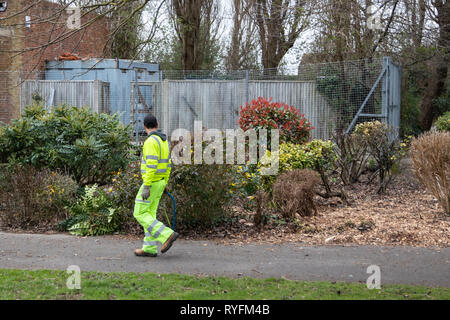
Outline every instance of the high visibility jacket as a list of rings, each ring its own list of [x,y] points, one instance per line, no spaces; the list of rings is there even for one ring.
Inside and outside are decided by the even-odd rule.
[[[141,159],[141,172],[144,185],[150,186],[152,182],[158,181],[164,179],[167,184],[170,175],[172,164],[170,157],[170,148],[166,136],[162,133],[158,131],[150,133],[150,134],[144,143],[143,150],[143,155]]]

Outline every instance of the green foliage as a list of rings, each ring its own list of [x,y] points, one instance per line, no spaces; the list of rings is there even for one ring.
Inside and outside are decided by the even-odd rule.
[[[111,200],[114,208],[117,210],[117,222],[118,220],[120,230],[129,233],[142,233],[142,228],[133,216],[135,201],[136,196],[142,183],[142,179],[140,175],[140,161],[130,163],[125,169],[113,173],[111,184],[107,187],[106,192],[108,196]]]
[[[56,171],[51,171],[47,169],[38,170],[31,166],[27,165],[3,165],[0,169],[0,215],[3,225],[15,228],[22,228],[27,229],[33,227],[37,227],[46,228],[68,217],[67,205],[68,206],[75,202],[78,185],[71,177]]]
[[[71,217],[60,224],[60,227],[64,228],[72,234],[81,236],[92,235],[102,235],[112,233],[117,231],[119,225],[117,217],[117,209],[113,208],[113,204],[104,191],[98,188],[98,185],[95,184],[91,186],[85,186],[84,195],[78,200],[76,204],[70,207]]]
[[[450,131],[450,111],[448,111],[438,118],[435,124],[436,124],[437,129],[440,131]]]
[[[124,167],[129,163],[131,156],[131,145],[129,141],[131,130],[129,126],[125,127],[120,122],[117,115],[112,116],[105,114],[92,113],[86,108],[80,109],[64,105],[59,107],[55,107],[51,112],[46,111],[41,105],[34,105],[27,108],[21,118],[13,121],[11,125],[2,127],[0,131],[0,161],[8,161],[31,165],[38,168],[62,169],[73,175],[77,182],[83,185],[94,183],[105,184],[110,178],[110,173]]]
[[[279,149],[278,154],[267,151],[265,157],[279,157],[279,174],[296,169],[310,169],[318,171],[321,175],[334,168],[336,160],[336,155],[334,151],[334,142],[315,139],[308,143],[304,144],[281,143]],[[264,188],[270,192],[276,176],[263,176],[263,180]],[[264,167],[260,162],[259,166]]]
[[[249,164],[245,165],[240,165],[235,168],[236,172],[235,177],[235,182],[231,185],[244,196],[251,196],[255,195],[260,188],[262,183],[262,177],[260,173],[260,169],[254,164]]]
[[[421,132],[419,120],[420,109],[420,105],[422,100],[423,93],[412,84],[406,88],[402,89],[402,100],[401,111],[400,130],[402,135],[415,135]]]
[[[233,197],[233,192],[231,185],[233,182],[233,173],[232,166],[224,165],[212,165],[203,164],[199,165],[182,165],[174,166],[169,183],[171,192],[176,199],[177,207],[177,226],[194,229],[205,229],[221,222],[226,216],[226,212],[225,207]]]
[[[435,111],[436,109],[436,115],[442,115],[442,114],[450,112],[450,80],[446,80],[446,86],[445,93],[443,94],[439,97],[433,100],[433,107]]]

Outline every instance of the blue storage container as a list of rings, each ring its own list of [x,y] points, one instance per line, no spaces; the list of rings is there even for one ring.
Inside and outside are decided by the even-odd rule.
[[[63,61],[50,61],[46,63],[45,80],[101,80],[110,84],[110,106],[109,110],[110,114],[119,113],[121,121],[125,124],[130,124],[130,113],[132,100],[130,96],[131,90],[131,84],[135,81],[136,77],[138,82],[144,81],[159,81],[159,65],[135,61],[120,59],[91,59],[87,60]],[[140,92],[145,101],[145,103],[150,109],[152,104],[152,86],[140,86]],[[138,113],[139,118],[143,118],[145,114]],[[139,122],[143,120],[138,118]]]

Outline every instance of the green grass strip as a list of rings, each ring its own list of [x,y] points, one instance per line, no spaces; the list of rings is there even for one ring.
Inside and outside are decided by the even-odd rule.
[[[260,279],[248,278],[204,277],[174,274],[135,273],[115,272],[108,273],[96,272],[81,272],[81,289],[67,289],[66,282],[70,275],[64,271],[42,270],[12,270],[0,269],[0,299],[98,299],[161,299],[165,300],[180,299],[235,299],[239,300],[250,299],[374,299],[450,299],[450,288],[432,288],[419,286],[401,285],[383,285],[380,290],[375,289],[369,290],[364,283],[342,283],[293,281],[281,279]]]

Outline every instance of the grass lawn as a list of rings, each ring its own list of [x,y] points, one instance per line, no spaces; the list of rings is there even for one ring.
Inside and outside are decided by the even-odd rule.
[[[450,299],[450,288],[430,288],[417,286],[397,285],[383,285],[381,290],[368,290],[365,284],[357,283],[302,282],[279,279],[263,279],[243,278],[235,279],[223,277],[203,277],[173,274],[135,273],[121,273],[81,272],[81,289],[70,290],[65,286],[69,275],[64,271],[38,270],[34,271],[22,270],[10,270],[0,269],[0,299],[131,299],[162,299],[166,300],[179,299],[325,299]]]

